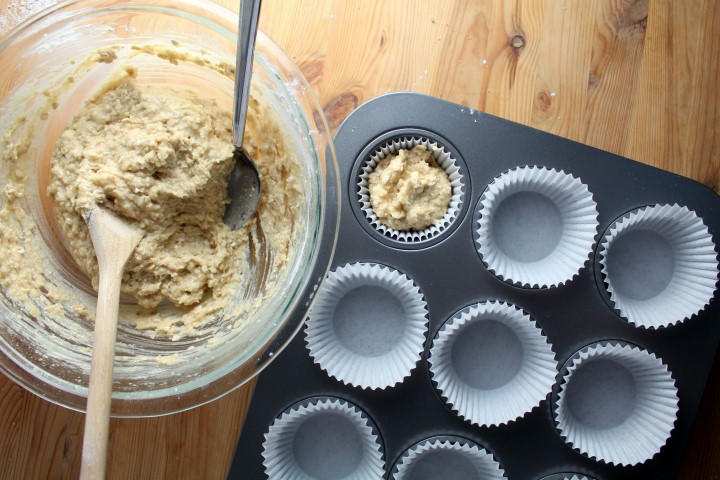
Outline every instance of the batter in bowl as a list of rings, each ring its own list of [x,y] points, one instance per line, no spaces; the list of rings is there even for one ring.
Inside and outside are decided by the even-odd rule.
[[[96,289],[98,282],[98,266],[83,213],[89,205],[100,204],[143,228],[145,236],[126,265],[121,292],[137,301],[137,308],[121,308],[120,322],[145,331],[178,339],[196,333],[196,328],[229,310],[245,319],[263,300],[256,290],[270,291],[295,253],[291,240],[298,230],[297,216],[303,202],[300,168],[271,106],[259,92],[253,92],[249,102],[244,145],[258,166],[264,189],[256,213],[241,230],[233,231],[221,221],[228,200],[227,177],[233,166],[232,116],[213,101],[188,91],[169,90],[136,84],[134,69],[128,69],[97,92],[73,117],[55,144],[51,161],[51,179],[47,190],[65,247]],[[42,272],[42,248],[25,232],[30,232],[21,194],[10,197],[2,213],[13,218],[1,228],[2,236],[11,240],[0,248],[11,256],[0,273],[0,280],[20,297],[48,299],[51,304],[44,308],[51,314],[62,315],[61,303],[71,302],[75,295],[31,272]],[[70,307],[74,313],[89,320],[94,318],[93,306],[77,302]],[[19,178],[5,189],[22,192],[27,178]],[[23,155],[15,155],[11,160],[22,170]],[[10,254],[22,244],[26,255]],[[242,290],[248,302],[237,301]]]
[[[139,225],[146,233],[126,265],[122,286],[123,293],[135,298],[140,306],[150,310],[166,300],[188,311],[203,304],[197,311],[204,315],[225,307],[243,273],[252,236],[249,228],[233,231],[223,223],[222,218],[228,201],[227,178],[233,167],[231,116],[210,100],[201,98],[194,93],[138,87],[131,77],[110,84],[80,110],[57,141],[52,158],[52,179],[47,193],[55,200],[55,212],[70,251],[80,267],[90,278],[97,289],[98,268],[88,230],[82,215],[89,205],[100,204]],[[277,187],[292,195],[300,194],[288,181],[293,165],[282,160],[287,157],[281,135],[258,135],[278,128],[263,113],[263,106],[254,98],[249,108],[248,121],[250,132],[248,147],[264,173],[265,190],[271,196]],[[259,208],[265,237],[274,248],[272,268],[279,268],[286,261],[290,247],[291,225],[278,221],[284,210],[293,207],[287,198],[278,198],[275,203],[264,202]]]
[[[226,199],[224,163],[231,153],[234,57],[211,45],[174,42],[160,39],[137,43],[117,43],[57,60],[48,74],[20,83],[0,107],[0,259],[1,351],[34,383],[36,378],[52,392],[49,397],[74,408],[82,408],[89,370],[97,298],[92,285],[95,267],[84,221],[78,212],[84,202],[96,201],[123,214],[158,241],[143,257],[131,259],[139,269],[127,273],[120,305],[113,389],[133,413],[140,404],[152,411],[166,411],[182,399],[205,401],[255,371],[275,334],[298,317],[317,261],[327,256],[319,251],[324,216],[323,179],[322,133],[311,129],[314,98],[273,71],[274,56],[257,56],[243,144],[257,164],[263,189],[256,212],[240,230],[231,232],[220,222]],[[171,208],[193,221],[163,224],[163,214],[154,208]],[[181,192],[173,206],[172,192]],[[174,191],[161,190],[170,182]]]
[[[91,241],[82,213],[93,205],[100,204],[141,226],[145,235],[128,262],[122,284],[123,292],[136,298],[141,307],[152,308],[167,299],[177,306],[193,306],[227,282],[232,273],[232,245],[240,240],[221,222],[227,198],[227,177],[233,165],[231,134],[227,128],[231,121],[229,115],[210,100],[202,99],[188,92],[173,92],[147,88],[141,91],[130,78],[110,86],[80,111],[57,141],[52,160],[52,179],[48,191],[54,200],[56,215],[73,256],[97,289],[98,267]]]

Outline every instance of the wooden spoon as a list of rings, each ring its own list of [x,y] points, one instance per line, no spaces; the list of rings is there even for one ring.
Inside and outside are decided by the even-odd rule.
[[[140,230],[110,211],[100,206],[94,206],[84,215],[89,230],[99,266],[99,283],[95,325],[93,339],[92,356],[83,443],[80,480],[100,480],[105,478],[112,385],[121,280],[125,264],[144,235]]]

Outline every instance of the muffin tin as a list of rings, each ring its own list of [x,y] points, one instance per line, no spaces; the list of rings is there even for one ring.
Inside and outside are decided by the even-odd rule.
[[[375,271],[395,272],[412,283],[412,296],[422,307],[413,314],[425,319],[427,333],[413,369],[388,381],[348,381],[343,370],[334,370],[334,377],[318,364],[317,347],[310,355],[306,326],[259,377],[228,478],[266,479],[263,449],[271,425],[294,408],[321,399],[356,408],[378,438],[386,478],[393,478],[410,452],[425,453],[431,446],[484,458],[508,479],[591,478],[595,479],[676,478],[720,339],[716,251],[720,229],[720,197],[700,183],[600,150],[431,97],[409,93],[395,93],[373,99],[355,110],[339,128],[334,141],[340,171],[341,221],[331,273],[365,268],[367,279]],[[586,185],[596,205],[596,235],[583,266],[566,280],[534,288],[493,273],[479,250],[483,198],[491,184],[502,175],[524,167],[536,167],[568,174]],[[702,258],[709,262],[712,282],[704,309],[676,322],[635,325],[622,316],[609,294],[601,262],[602,241],[612,224],[633,212],[652,205],[679,205],[698,215],[714,245]],[[451,324],[477,312],[481,305],[495,312],[501,304],[529,318],[554,355],[554,378],[520,412],[486,424],[465,419],[439,387],[435,364],[443,358],[433,350]],[[407,138],[438,144],[452,158],[463,187],[450,222],[430,235],[401,236],[377,226],[368,215],[359,184],[368,161],[382,146]],[[609,395],[598,382],[610,372],[624,378],[617,368],[604,372],[599,361],[569,386],[583,359],[598,352],[610,355],[652,357],[665,373],[664,421],[672,432],[656,454],[641,448],[638,458],[616,462],[582,453],[583,447],[569,443],[567,431],[558,429],[557,404],[581,404],[574,413],[606,423],[624,406],[609,403],[635,400],[635,385],[627,395]],[[377,314],[391,307],[376,308],[372,321],[362,322],[376,305],[370,292],[366,310],[357,298],[342,307],[357,319],[344,326],[346,336],[356,338],[363,327],[377,328]],[[514,371],[514,358],[501,347],[464,373],[487,367],[489,372]],[[319,299],[309,316],[330,316],[338,304]],[[497,331],[485,332],[474,340],[492,338],[487,345],[513,345]],[[598,388],[605,401],[583,402],[583,384]],[[343,362],[353,370],[364,362],[354,357]],[[311,478],[286,471],[278,478]],[[466,384],[500,381],[496,379],[466,380]],[[305,450],[286,439],[297,454]],[[366,357],[384,354],[377,351],[366,351]],[[451,361],[464,362],[462,351]],[[317,296],[327,295],[323,283]]]

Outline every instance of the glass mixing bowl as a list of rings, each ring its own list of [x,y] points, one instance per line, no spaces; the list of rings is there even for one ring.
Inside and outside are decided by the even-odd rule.
[[[81,412],[85,408],[91,351],[92,319],[78,313],[77,302],[94,305],[94,293],[67,253],[45,191],[49,178],[49,162],[56,139],[79,108],[113,72],[132,66],[138,83],[193,90],[231,111],[237,24],[237,14],[207,0],[82,0],[64,2],[22,23],[0,41],[0,131],[5,161],[0,166],[2,230],[0,240],[7,242],[18,228],[28,241],[17,245],[18,262],[5,262],[0,285],[0,369],[17,383],[47,400]],[[299,183],[305,194],[287,221],[293,226],[293,251],[282,271],[268,272],[267,256],[272,254],[262,241],[251,250],[251,267],[238,291],[239,299],[260,299],[257,310],[244,319],[226,310],[212,316],[196,331],[174,337],[123,325],[119,328],[114,377],[112,415],[125,417],[161,415],[192,408],[222,396],[257,375],[300,329],[318,282],[324,277],[334,251],[337,233],[339,192],[335,157],[323,112],[303,75],[277,45],[259,31],[253,73],[253,88],[265,96],[286,133],[289,146],[300,167]],[[32,279],[40,279],[34,295],[22,300],[13,292],[11,265],[30,265]],[[26,177],[20,213],[8,213],[8,195],[17,195],[17,189],[8,185]],[[72,293],[67,299],[49,294],[46,287],[50,282]],[[6,160],[16,153],[25,160],[15,163]],[[122,309],[138,308],[125,300]]]

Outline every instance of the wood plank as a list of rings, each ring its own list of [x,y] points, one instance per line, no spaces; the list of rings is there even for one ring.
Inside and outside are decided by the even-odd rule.
[[[626,154],[630,157],[698,180],[718,191],[718,174],[720,166],[720,148],[716,135],[720,119],[720,95],[717,88],[720,83],[720,75],[716,59],[720,41],[720,8],[716,2],[696,1],[689,2],[660,1],[653,3],[649,13],[645,52],[642,59],[639,93],[630,129],[632,133]]]
[[[108,467],[108,479],[137,478],[166,478],[225,479],[250,399],[254,382],[212,403],[186,412],[169,416],[146,419],[111,419]],[[60,407],[39,398],[2,376],[0,380],[0,426],[3,433],[0,437],[0,479],[34,479],[47,478],[74,479],[79,477],[84,415]]]
[[[631,121],[639,88],[639,80],[644,49],[648,11],[648,1],[618,1],[600,3],[595,13],[594,35],[586,83],[587,93],[585,111],[582,121],[580,141],[587,143],[617,154],[625,154],[630,135],[627,126]]]

